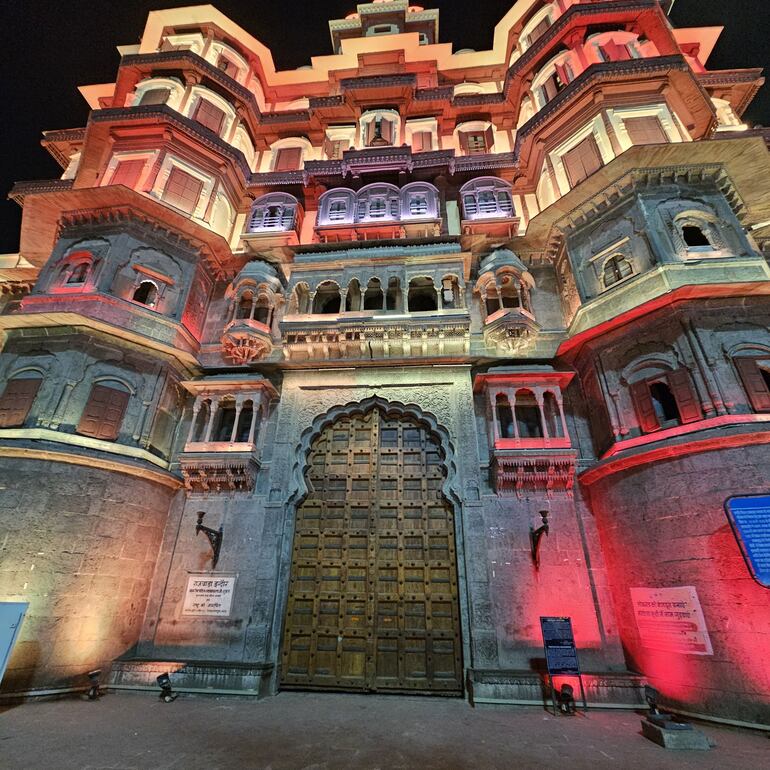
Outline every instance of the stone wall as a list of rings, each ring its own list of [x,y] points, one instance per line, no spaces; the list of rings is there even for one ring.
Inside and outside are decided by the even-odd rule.
[[[663,693],[665,701],[687,710],[760,723],[770,722],[770,670],[766,664],[770,654],[770,591],[752,579],[723,508],[729,496],[765,493],[770,489],[770,450],[766,444],[677,457],[607,476],[590,487],[591,501],[598,524],[623,641],[630,667],[644,674]],[[641,645],[629,591],[632,587],[668,587],[695,586],[699,597],[715,654],[711,655],[687,655],[648,649]]]
[[[29,601],[29,609],[3,682],[3,691],[21,691],[37,688],[83,686],[88,670],[105,667],[133,646],[138,638],[167,513],[174,494],[172,489],[132,476],[60,462],[3,457],[0,466],[0,518],[3,524],[0,540],[0,601]]]

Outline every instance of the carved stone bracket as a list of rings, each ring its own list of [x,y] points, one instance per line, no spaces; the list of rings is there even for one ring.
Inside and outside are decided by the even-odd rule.
[[[224,457],[206,454],[196,455],[181,455],[180,460],[180,468],[186,489],[191,492],[215,493],[226,492],[240,492],[251,491],[254,487],[259,464],[256,458],[251,454],[240,453]]]
[[[515,494],[520,498],[527,492],[544,492],[550,500],[556,493],[564,493],[567,497],[572,498],[576,471],[576,458],[574,452],[564,453],[551,453],[534,455],[517,453],[503,454],[495,451],[492,466],[492,471],[496,490],[499,495],[508,495]]]

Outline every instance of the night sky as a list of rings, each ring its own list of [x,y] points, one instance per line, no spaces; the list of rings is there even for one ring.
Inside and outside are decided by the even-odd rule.
[[[195,4],[189,0],[130,0],[121,4],[111,0],[3,0],[0,15],[4,37],[2,53],[2,103],[4,107],[5,138],[0,168],[0,253],[17,252],[21,210],[15,203],[3,199],[15,181],[60,177],[61,169],[39,144],[41,131],[85,125],[89,108],[77,90],[79,85],[114,81],[119,61],[116,46],[138,42],[149,11]],[[327,19],[341,18],[355,9],[355,0],[278,0],[213,0],[215,6],[271,49],[278,69],[290,69],[309,63],[310,56],[331,53]],[[671,17],[675,27],[721,25],[727,26],[707,66],[714,69],[768,66],[767,44],[770,39],[770,16],[767,12],[767,0],[677,0]],[[423,6],[441,9],[440,34],[442,42],[451,41],[456,49],[468,47],[480,50],[491,48],[493,27],[513,5],[513,0],[476,0],[470,3],[453,0],[426,0]],[[749,123],[770,125],[770,86],[764,87],[744,117]]]

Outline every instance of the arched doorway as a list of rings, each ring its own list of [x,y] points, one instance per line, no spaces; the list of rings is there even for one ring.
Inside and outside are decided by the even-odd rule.
[[[389,691],[458,694],[462,691],[461,643],[453,509],[442,493],[447,471],[440,440],[426,423],[376,406],[364,413],[343,414],[323,428],[311,443],[305,480],[309,492],[297,509],[290,582],[283,635],[281,686],[362,691]]]

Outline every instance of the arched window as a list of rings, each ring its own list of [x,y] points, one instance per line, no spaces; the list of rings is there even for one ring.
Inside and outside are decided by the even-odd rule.
[[[236,319],[250,319],[252,316],[252,310],[254,303],[254,293],[250,289],[242,292],[238,301],[236,313]]]
[[[107,441],[113,441],[118,438],[125,413],[130,399],[130,394],[125,386],[121,383],[110,381],[103,381],[93,386],[76,430],[79,434]]]
[[[711,245],[709,239],[701,228],[695,225],[684,225],[682,228],[682,236],[688,248],[693,248],[708,247]]]
[[[543,438],[543,432],[541,416],[541,411],[534,394],[528,390],[521,390],[516,393],[515,400],[515,416],[517,429],[519,438],[523,439],[532,438]]]
[[[431,184],[419,182],[406,185],[401,191],[401,219],[418,219],[437,218],[439,214],[439,199],[438,190]]]
[[[268,296],[264,294],[260,294],[255,305],[254,318],[255,321],[264,325],[269,326],[271,325],[272,317],[272,305]]]
[[[661,381],[650,384],[650,392],[655,412],[660,425],[670,421],[680,423],[680,415],[676,400],[670,388],[667,383]]]
[[[356,221],[360,223],[384,221],[398,221],[400,217],[399,189],[393,185],[381,184],[374,184],[363,188],[357,195],[357,210]]]
[[[67,279],[66,284],[71,285],[80,284],[84,283],[87,277],[90,266],[90,262],[82,262],[73,267]]]
[[[630,395],[636,411],[642,433],[648,433],[678,425],[702,420],[702,410],[699,398],[694,390],[689,372],[686,368],[681,368],[631,384]]]
[[[356,207],[356,195],[354,191],[344,188],[328,190],[319,199],[318,225],[339,225],[352,223],[355,219]]]
[[[243,404],[239,417],[235,437],[235,441],[239,443],[246,443],[249,441],[254,413],[253,401],[247,399]]]
[[[200,98],[197,103],[191,118],[201,125],[219,136],[225,121],[226,115],[222,109],[206,99]]]
[[[205,441],[207,428],[210,416],[210,401],[204,400],[201,404],[195,420],[195,424],[193,434],[195,442],[201,442]]]
[[[510,439],[515,438],[513,412],[507,396],[503,394],[497,394],[495,408],[499,429],[499,434],[502,439]]]
[[[223,399],[219,403],[215,417],[211,437],[211,441],[218,442],[231,442],[232,436],[235,424],[236,408],[235,401],[231,399]]]
[[[435,287],[432,279],[428,277],[421,277],[410,280],[408,298],[409,312],[423,312],[434,311],[438,309],[437,297]]]
[[[133,293],[132,300],[140,304],[142,304],[150,308],[154,308],[156,306],[158,299],[158,288],[154,282],[145,280],[140,283]]]
[[[624,255],[618,254],[610,257],[605,261],[603,268],[603,283],[605,288],[615,284],[627,277],[633,274],[633,267],[627,258]]]
[[[349,283],[346,298],[346,304],[345,308],[347,312],[357,312],[361,310],[361,289],[358,279],[354,278]]]
[[[487,315],[491,315],[501,309],[501,305],[500,298],[497,287],[492,281],[487,285],[486,292],[486,301],[485,303]]]
[[[384,301],[384,296],[380,281],[376,278],[372,278],[368,283],[366,291],[364,295],[364,301],[363,310],[379,310],[383,309]]]
[[[8,382],[0,398],[0,428],[23,427],[42,383],[42,376],[37,372],[30,371],[19,374]]]
[[[510,275],[502,275],[499,280],[500,284],[500,300],[503,308],[518,308],[522,307],[522,287],[521,283],[517,281]]]
[[[298,204],[297,198],[285,193],[271,193],[256,200],[252,207],[248,222],[247,231],[250,233],[271,232],[279,231],[286,232],[293,230],[295,226]]]
[[[448,309],[460,308],[460,295],[459,282],[457,277],[453,275],[449,275],[442,278],[441,284],[442,288],[441,295],[443,308]]]
[[[400,118],[394,110],[365,112],[361,119],[361,134],[366,147],[388,146],[393,145],[397,137]]]
[[[332,282],[325,282],[320,284],[316,292],[313,305],[313,313],[318,314],[336,314],[340,312],[341,306],[341,302],[340,291],[338,285]]]
[[[401,306],[402,300],[402,294],[399,279],[394,276],[389,279],[386,298],[386,307],[388,311],[403,310]]]
[[[307,314],[311,312],[311,308],[309,288],[306,283],[300,283],[294,287],[289,301],[288,312],[289,315],[298,314]]]
[[[742,355],[733,359],[754,412],[770,412],[770,354],[767,354],[764,359],[755,358]]]
[[[547,391],[544,396],[543,411],[549,438],[563,438],[564,434],[560,406],[553,392]]]
[[[472,180],[461,189],[461,195],[464,212],[464,218],[470,220],[488,218],[509,218],[514,216],[514,209],[510,185],[502,180],[490,177]]]

